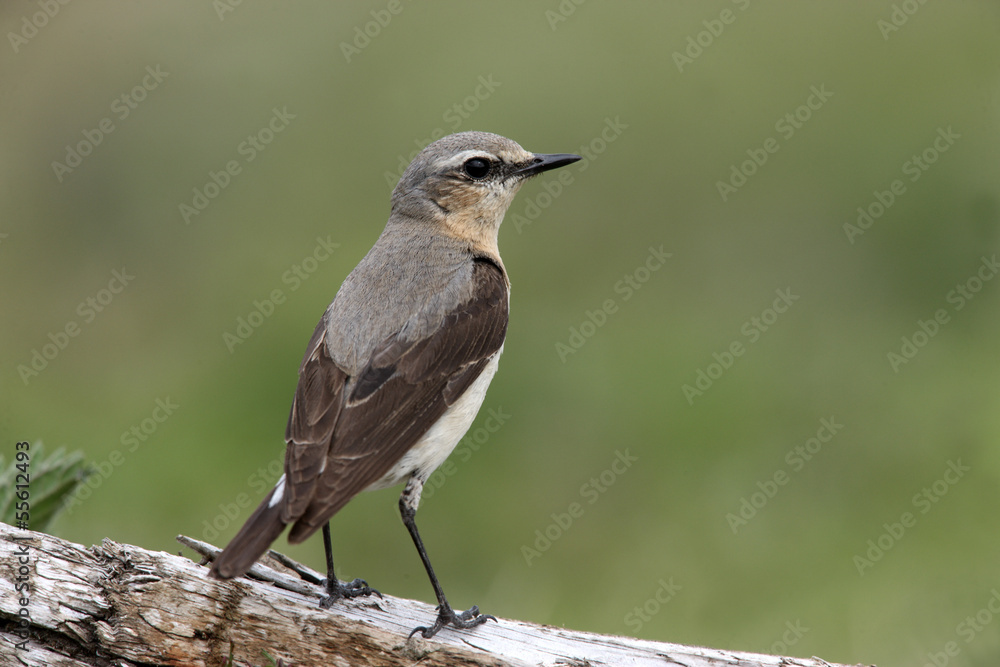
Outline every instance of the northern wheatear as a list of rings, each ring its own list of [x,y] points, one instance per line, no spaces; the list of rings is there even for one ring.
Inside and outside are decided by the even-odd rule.
[[[434,625],[414,629],[428,639],[448,623],[459,628],[472,628],[494,617],[480,614],[476,606],[462,613],[453,612],[435,575],[414,521],[424,482],[448,456],[472,424],[498,366],[508,324],[509,282],[498,248],[498,229],[510,204],[526,178],[582,159],[574,154],[532,154],[510,139],[484,132],[464,132],[442,138],[426,147],[409,165],[391,195],[391,214],[380,238],[344,282],[316,328],[304,354],[286,432],[285,473],[211,567],[211,575],[224,580],[244,574],[290,523],[289,543],[300,543],[322,526],[327,559],[325,608],[340,599],[373,592],[360,578],[344,584],[334,576],[329,521],[355,494],[408,481],[399,499],[400,512],[428,574],[439,604]]]

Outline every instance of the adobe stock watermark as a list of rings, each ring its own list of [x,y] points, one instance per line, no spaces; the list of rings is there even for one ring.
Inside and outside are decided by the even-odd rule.
[[[482,425],[467,433],[460,441],[452,453],[430,476],[425,483],[422,492],[422,499],[426,500],[434,495],[458,470],[455,459],[459,460],[463,463],[468,462],[477,451],[510,419],[511,415],[505,412],[502,406],[487,409],[487,416]]]
[[[856,224],[844,223],[843,228],[849,242],[853,245],[858,237],[862,235],[893,206],[898,199],[907,192],[907,186],[903,179],[897,178],[890,183],[886,190],[877,190],[873,192],[874,200],[863,206],[858,206]],[[915,153],[901,165],[902,176],[907,176],[910,183],[915,183],[936,163],[943,153],[947,152],[961,136],[952,130],[952,125],[945,128],[938,127],[932,143],[919,153]]]
[[[236,8],[242,5],[243,0],[212,0],[212,6],[221,22],[225,20],[227,14],[234,12]]]
[[[219,535],[232,525],[240,523],[243,511],[261,501],[268,491],[272,489],[284,472],[284,455],[271,461],[266,467],[260,467],[248,476],[246,483],[253,491],[253,495],[243,492],[238,493],[232,502],[218,504],[219,512],[210,520],[203,520],[201,539],[210,543],[217,539]]]
[[[870,569],[901,541],[907,531],[915,526],[919,515],[926,515],[939,503],[954,485],[964,478],[971,468],[962,464],[960,457],[954,461],[950,460],[946,462],[946,467],[941,477],[922,489],[912,497],[911,504],[918,514],[908,511],[903,512],[897,521],[882,523],[883,532],[875,538],[867,541],[867,550],[862,554],[855,555],[852,560],[860,576],[864,577],[866,570]]]
[[[625,615],[623,621],[635,633],[640,632],[645,623],[649,622],[661,609],[675,598],[678,592],[682,591],[682,586],[674,582],[674,578],[670,576],[669,580],[659,579],[657,588],[653,593],[642,605],[638,605]]]
[[[918,319],[916,328],[912,334],[902,336],[900,346],[887,352],[887,360],[894,373],[898,373],[901,367],[907,364],[915,358],[920,350],[924,349],[939,332],[942,326],[950,322],[953,314],[963,309],[1000,270],[1000,265],[995,254],[989,258],[983,256],[976,272],[966,280],[957,284],[945,296],[945,302],[952,307],[952,313],[946,308],[937,308],[928,320]]]
[[[544,15],[551,30],[555,31],[560,23],[567,21],[586,0],[560,0],[554,9],[547,9]]]
[[[845,426],[837,422],[835,417],[820,419],[820,425],[814,436],[809,438],[802,444],[794,446],[786,453],[784,460],[791,471],[779,467],[770,477],[756,483],[758,490],[740,499],[739,505],[735,512],[726,513],[725,518],[734,534],[747,525],[777,495],[781,488],[789,483],[794,473],[800,472]]]
[[[703,20],[702,24],[705,29],[687,37],[685,50],[681,51],[674,51],[672,55],[673,60],[680,73],[684,72],[684,67],[690,65],[715,43],[716,39],[720,37],[728,26],[733,24],[739,15],[730,8],[723,8],[717,18]],[[742,12],[750,7],[750,0],[730,0]]]
[[[972,643],[977,637],[983,633],[986,629],[1000,613],[1000,592],[996,587],[990,590],[990,596],[983,606],[975,614],[967,616],[956,626],[955,633],[967,645]],[[950,640],[943,645],[940,651],[926,652],[927,661],[922,667],[946,667],[952,663],[952,659],[960,655],[962,647],[957,640]]]
[[[901,3],[892,5],[892,10],[887,20],[883,19],[877,20],[876,25],[885,41],[888,41],[890,35],[895,32],[898,32],[921,7],[926,4],[927,0],[903,0]]]
[[[555,175],[543,182],[544,191],[527,200],[522,213],[515,213],[510,218],[516,230],[520,235],[524,227],[529,226],[561,195],[565,188],[575,181],[575,175],[586,171],[597,158],[605,152],[610,144],[615,142],[630,125],[621,122],[619,115],[613,119],[606,116],[604,126],[597,136],[589,142],[578,147],[576,151],[583,159],[557,171]]]
[[[352,59],[360,55],[371,43],[375,39],[381,35],[383,30],[388,27],[394,17],[399,15],[405,8],[402,0],[389,0],[383,8],[370,10],[371,20],[354,27],[352,42],[341,41],[339,45],[347,63],[351,63]]]
[[[16,650],[29,651],[28,641],[31,637],[32,613],[32,576],[38,561],[37,556],[33,559],[30,547],[37,546],[36,539],[24,534],[10,536],[11,540],[17,543],[17,548],[10,551],[9,564],[9,574],[13,584],[13,592],[8,599],[18,602],[17,620],[7,624],[7,631],[21,640],[11,639]],[[17,441],[14,446],[15,450],[12,462],[17,471],[11,492],[14,512],[11,520],[19,530],[27,531],[31,530],[31,512],[32,492],[30,478],[31,459],[30,444],[26,441]]]
[[[252,302],[253,308],[245,315],[241,315],[236,318],[236,325],[233,331],[223,331],[222,340],[231,354],[239,345],[247,341],[264,322],[273,315],[278,305],[285,304],[288,296],[282,288],[274,288],[262,299],[257,299]],[[299,262],[293,263],[281,276],[281,284],[288,285],[288,292],[295,292],[319,269],[321,264],[329,259],[340,244],[331,242],[329,234],[325,239],[317,236],[315,247]]]
[[[567,342],[558,341],[554,344],[556,353],[562,363],[566,363],[569,356],[578,352],[597,331],[607,323],[609,316],[618,312],[620,305],[614,296],[605,299],[597,309],[585,311],[585,319],[577,326],[570,326]],[[655,272],[662,268],[668,259],[672,257],[672,253],[664,252],[662,244],[657,248],[650,246],[645,260],[615,283],[613,287],[614,294],[620,295],[621,303],[629,301],[650,279]]]
[[[180,203],[178,208],[184,223],[188,225],[210,205],[230,184],[233,178],[241,173],[244,167],[258,157],[275,139],[281,133],[287,129],[290,123],[297,116],[288,112],[287,106],[279,110],[276,106],[272,110],[271,117],[264,126],[254,133],[246,136],[236,147],[236,153],[243,158],[242,162],[235,158],[227,161],[220,171],[210,170],[208,179],[201,188],[194,186],[192,200]]]
[[[49,23],[61,10],[63,6],[69,4],[70,0],[34,0],[41,11],[34,12],[31,16],[26,15],[22,17],[20,28],[17,32],[9,31],[7,35],[9,41],[15,54],[33,38],[37,35],[40,30],[46,27]]]
[[[782,314],[787,312],[801,296],[792,293],[791,287],[776,290],[777,297],[773,300],[772,304],[760,313],[743,322],[739,330],[747,342],[738,338],[725,347],[722,352],[714,352],[712,356],[714,360],[705,367],[697,369],[694,383],[682,385],[681,390],[689,405],[693,405],[696,397],[703,396],[735,363],[738,358],[743,356],[751,345],[755,343],[776,324]]]
[[[388,171],[384,172],[384,178],[389,189],[394,188],[413,159],[429,144],[443,137],[447,134],[458,131],[463,122],[471,118],[473,113],[479,109],[481,104],[490,98],[493,93],[503,84],[493,78],[493,73],[485,76],[478,76],[476,86],[471,94],[450,106],[442,114],[442,120],[447,124],[448,129],[438,127],[431,131],[429,138],[421,138],[413,140],[417,148],[408,155],[399,154],[395,172]]]
[[[53,160],[51,166],[58,182],[62,183],[65,177],[72,173],[117,127],[112,116],[106,116],[100,120],[94,128],[81,130],[83,138],[75,143],[66,145],[63,161]],[[110,111],[119,122],[124,121],[170,74],[161,70],[161,65],[145,67],[146,74],[137,85],[116,97],[110,104]]]
[[[774,655],[784,656],[789,654],[791,647],[795,646],[811,629],[804,626],[799,618],[794,621],[786,621],[785,625],[785,629],[780,639],[771,644],[769,651]]]
[[[746,149],[748,158],[740,163],[731,165],[730,173],[727,180],[718,180],[715,187],[724,203],[741,188],[767,163],[771,156],[779,151],[782,145],[778,138],[769,135],[762,143],[760,147]],[[779,118],[774,125],[775,130],[786,143],[825,105],[834,94],[826,89],[825,84],[810,86],[810,93],[802,104]]]
[[[63,499],[63,510],[69,515],[83,502],[90,498],[93,493],[125,462],[127,454],[133,453],[150,439],[167,420],[181,407],[168,396],[155,399],[153,409],[148,416],[122,433],[119,439],[123,449],[113,449],[104,460],[93,465],[93,473],[70,494]]]
[[[574,501],[569,504],[565,512],[549,514],[552,522],[543,528],[534,530],[535,539],[532,545],[525,544],[519,549],[529,568],[533,561],[549,550],[554,542],[561,538],[572,525],[584,515],[586,507],[580,502]],[[623,451],[617,449],[614,458],[608,468],[586,482],[579,488],[579,495],[589,505],[596,503],[639,458],[631,455],[629,448]]]
[[[80,319],[71,319],[53,334],[50,330],[46,337],[50,340],[39,348],[33,348],[30,353],[30,360],[17,366],[17,372],[25,387],[67,348],[73,338],[79,336],[86,326],[92,323],[134,279],[134,275],[128,273],[126,267],[111,272],[112,276],[105,287],[80,302],[75,311]]]

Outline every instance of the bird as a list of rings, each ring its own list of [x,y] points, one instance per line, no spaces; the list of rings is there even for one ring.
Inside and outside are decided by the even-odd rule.
[[[510,139],[489,132],[469,131],[445,136],[426,146],[411,162],[392,191],[390,217],[374,245],[343,282],[306,345],[285,433],[284,474],[213,563],[209,575],[224,580],[245,574],[289,524],[288,542],[298,545],[322,527],[327,570],[320,606],[327,609],[339,600],[378,593],[361,579],[341,583],[334,574],[330,519],[361,491],[387,488],[406,482],[399,499],[399,511],[438,598],[434,623],[411,631],[428,639],[447,626],[467,630],[494,618],[475,607],[455,613],[443,592],[414,520],[425,481],[452,451],[473,423],[498,366],[508,327],[510,282],[498,248],[498,232],[505,213],[528,178],[581,160],[576,154],[534,154]]]

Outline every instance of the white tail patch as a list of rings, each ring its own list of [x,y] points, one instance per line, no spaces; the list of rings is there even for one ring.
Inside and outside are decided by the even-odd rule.
[[[274,489],[273,494],[268,504],[268,508],[273,507],[282,500],[285,483],[285,476],[283,473]]]

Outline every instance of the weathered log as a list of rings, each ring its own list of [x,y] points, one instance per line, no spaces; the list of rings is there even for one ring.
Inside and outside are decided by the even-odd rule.
[[[46,667],[87,667],[111,665],[226,665],[231,651],[236,664],[270,665],[263,652],[286,665],[419,665],[426,666],[683,665],[687,667],[832,667],[818,658],[803,659],[717,650],[574,631],[505,619],[463,632],[446,629],[430,640],[406,637],[412,629],[433,619],[436,610],[426,603],[387,596],[342,601],[328,611],[316,604],[323,590],[271,558],[255,566],[249,577],[226,582],[209,579],[206,567],[185,557],[104,540],[102,545],[88,548],[46,534],[22,530],[0,523],[0,664]],[[188,538],[177,539],[207,556],[218,552],[216,547]]]

